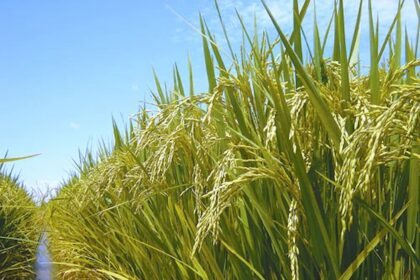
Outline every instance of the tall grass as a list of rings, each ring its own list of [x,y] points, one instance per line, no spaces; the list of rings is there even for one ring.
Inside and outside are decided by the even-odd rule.
[[[32,199],[24,189],[17,179],[9,173],[5,173],[2,169],[2,165],[0,165],[0,279],[35,279],[34,264],[39,235],[37,209]]]
[[[193,87],[192,70],[189,75],[189,89],[175,67],[173,89],[165,92],[156,76],[156,115],[142,110],[124,133],[114,125],[115,145],[110,149],[103,148],[98,159],[89,154],[81,162],[79,171],[49,204],[49,229],[50,245],[58,279],[414,279],[419,273],[418,207],[419,203],[419,137],[420,89],[417,52],[418,40],[413,44],[403,38],[401,27],[401,3],[384,41],[380,42],[369,1],[371,64],[368,75],[360,72],[354,64],[360,30],[361,12],[366,7],[361,3],[351,42],[346,42],[343,1],[338,1],[333,12],[332,26],[323,37],[315,23],[310,60],[304,60],[302,22],[310,3],[294,1],[294,30],[287,37],[263,1],[279,37],[270,39],[267,33],[250,35],[242,21],[245,42],[238,53],[226,59],[203,19],[200,24],[209,90],[198,95]],[[334,39],[332,54],[326,52],[324,41],[332,35]],[[232,49],[227,35],[227,45]]]

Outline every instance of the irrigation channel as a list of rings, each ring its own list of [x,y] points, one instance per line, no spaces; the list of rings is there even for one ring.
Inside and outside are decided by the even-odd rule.
[[[51,275],[52,271],[52,265],[50,261],[50,258],[47,245],[48,240],[47,239],[47,235],[44,233],[41,238],[41,239],[36,258],[36,280],[50,280],[52,279]]]

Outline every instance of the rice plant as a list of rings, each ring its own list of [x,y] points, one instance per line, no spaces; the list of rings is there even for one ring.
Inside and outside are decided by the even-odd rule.
[[[38,155],[40,154],[35,154],[33,155],[26,156],[20,157],[9,158],[5,157],[6,158],[0,158],[0,164],[11,162],[27,159]]]
[[[10,173],[5,173],[2,169],[2,165],[0,165],[0,279],[35,279],[34,265],[39,231],[37,223],[38,223],[37,209],[32,199],[19,183],[17,178],[13,177]]]
[[[289,36],[284,33],[266,4],[262,0],[278,36],[272,40],[267,32],[251,35],[242,21],[244,42],[238,53],[224,54],[203,19],[201,23],[202,44],[209,90],[203,94],[195,92],[191,65],[187,84],[175,67],[173,89],[165,92],[157,76],[155,99],[158,112],[153,115],[144,109],[123,133],[114,123],[115,146],[102,149],[97,159],[89,153],[80,162],[79,171],[49,204],[49,242],[58,279],[415,279],[419,274],[419,242],[418,219],[419,191],[419,144],[420,88],[417,51],[419,35],[414,44],[403,38],[401,23],[401,2],[384,41],[379,43],[378,24],[374,22],[370,0],[366,6],[361,2],[351,42],[346,42],[343,1],[337,1],[329,28],[322,37],[315,23],[313,45],[304,50],[302,24],[311,1],[294,2],[294,28]],[[358,52],[356,42],[360,32],[361,10],[369,9],[371,65],[366,75],[351,63]],[[327,52],[324,42],[331,36],[335,39],[331,54]],[[226,33],[227,47],[233,49]],[[304,52],[310,53],[309,59],[304,59]],[[420,5],[415,1],[419,16]],[[221,16],[221,26],[226,30]]]

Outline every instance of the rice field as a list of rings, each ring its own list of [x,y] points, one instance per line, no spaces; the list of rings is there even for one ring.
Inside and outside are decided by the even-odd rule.
[[[77,172],[69,179],[56,196],[38,210],[38,221],[31,211],[14,216],[24,234],[12,240],[34,240],[33,224],[45,227],[56,279],[378,279],[416,279],[419,274],[419,237],[420,81],[418,50],[420,24],[415,41],[410,41],[401,24],[402,0],[384,39],[379,41],[378,23],[373,15],[371,1],[360,1],[357,20],[350,24],[345,20],[343,0],[337,1],[325,34],[321,34],[314,18],[313,30],[303,30],[301,24],[312,1],[293,4],[293,30],[286,35],[267,5],[262,1],[276,34],[256,31],[242,23],[243,44],[236,50],[226,31],[224,43],[218,43],[203,18],[199,21],[207,77],[194,77],[192,63],[188,64],[189,74],[184,79],[175,67],[172,88],[168,89],[155,77],[154,105],[139,111],[125,129],[113,124],[114,144],[110,147],[103,145],[97,155],[90,151],[80,157]],[[368,32],[370,37],[370,68],[362,71],[358,60],[360,32]],[[29,198],[16,188],[10,177],[5,176],[0,183],[14,190],[10,196],[23,198],[17,205],[29,205],[23,211],[34,208]],[[6,254],[19,262],[33,259],[33,242],[24,242],[21,253]],[[193,87],[196,79],[207,79],[207,92],[199,92]],[[362,9],[368,9],[369,27],[360,26]],[[30,273],[30,268],[23,262],[21,273]],[[327,39],[334,41],[331,49],[325,48]],[[417,15],[420,23],[420,5],[416,1]],[[305,34],[313,34],[313,41],[307,42]],[[220,15],[220,25],[225,32],[225,23]],[[346,37],[347,32],[353,34],[350,42]]]
[[[31,197],[26,192],[18,181],[12,174],[4,172],[2,164],[0,164],[0,279],[32,279],[36,276],[33,266],[35,262],[35,256],[39,235],[38,226],[39,222],[37,208]]]

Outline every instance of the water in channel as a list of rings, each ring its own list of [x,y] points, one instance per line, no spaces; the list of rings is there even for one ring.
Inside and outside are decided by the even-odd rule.
[[[51,277],[52,270],[52,266],[48,250],[47,241],[48,243],[47,237],[48,236],[44,233],[41,238],[40,244],[38,248],[36,259],[36,280],[52,280],[52,275]]]

